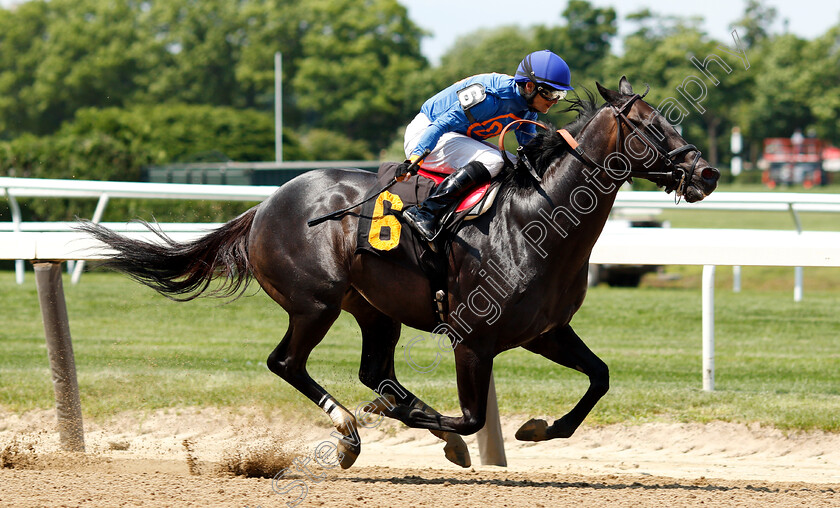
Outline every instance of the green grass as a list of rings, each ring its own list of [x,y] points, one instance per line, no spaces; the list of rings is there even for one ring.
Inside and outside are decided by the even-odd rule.
[[[836,313],[840,300],[838,291],[806,289],[805,302],[794,304],[790,289],[754,290],[745,283],[745,291],[736,295],[721,287],[716,296],[716,389],[712,394],[701,391],[700,322],[700,293],[697,287],[594,288],[572,325],[611,368],[611,390],[590,415],[589,423],[722,420],[768,424],[783,428],[840,431],[840,325]],[[319,409],[266,369],[264,360],[285,332],[287,316],[261,292],[228,304],[213,299],[176,304],[121,276],[108,273],[87,273],[78,286],[64,282],[85,416],[104,418],[120,411],[192,406],[254,406],[327,423]],[[24,286],[15,285],[13,272],[0,272],[0,345],[0,406],[15,412],[54,405],[43,332],[32,273]],[[500,355],[494,366],[501,413],[558,416],[570,409],[586,389],[587,381],[582,374],[553,364],[520,348]],[[373,397],[357,379],[361,335],[351,316],[343,315],[310,360],[309,372],[349,408]],[[412,370],[403,357],[405,344],[419,333],[405,328],[397,353],[397,375],[415,393],[444,412],[458,411],[452,355],[446,355],[434,371],[423,375]],[[424,344],[412,350],[416,363],[430,363],[436,354]]]
[[[807,189],[800,185],[786,186],[782,186],[771,189],[765,185],[760,183],[739,183],[735,182],[727,183],[719,183],[718,190],[733,192],[756,192],[779,193],[810,193],[815,194],[832,193],[836,193],[840,192],[840,182],[837,177],[838,175],[832,174],[831,182],[827,185],[814,187]]]
[[[796,229],[793,217],[789,212],[777,212],[721,211],[705,210],[702,202],[690,204],[684,201],[677,210],[666,210],[657,218],[671,222],[671,227],[710,228],[777,229],[784,230],[792,230]],[[762,184],[721,184],[718,188],[718,192],[749,192],[780,193],[840,193],[840,183],[806,190],[802,187],[778,188],[772,191]],[[821,231],[840,231],[840,214],[832,213],[800,212],[799,216],[804,230]]]
[[[704,210],[701,203],[688,204],[681,209],[673,210],[665,210],[657,219],[670,222],[671,226],[677,228],[769,229],[780,230],[795,230],[796,226],[792,215],[788,212],[770,212],[726,211]],[[799,216],[804,231],[840,231],[840,213],[799,212]]]

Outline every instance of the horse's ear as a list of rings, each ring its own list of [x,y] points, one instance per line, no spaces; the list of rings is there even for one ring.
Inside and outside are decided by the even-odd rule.
[[[619,83],[619,90],[622,94],[627,95],[633,95],[634,92],[630,83],[627,79],[626,76],[622,76]]]
[[[596,86],[599,93],[607,102],[612,104],[617,103],[622,99],[621,93],[603,87],[600,83],[596,81]]]

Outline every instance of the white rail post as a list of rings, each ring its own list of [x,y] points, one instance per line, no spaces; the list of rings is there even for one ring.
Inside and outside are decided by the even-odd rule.
[[[20,232],[22,219],[20,208],[14,196],[10,192],[8,188],[3,189],[9,203],[12,217],[13,231]],[[16,283],[20,285],[24,284],[25,264],[25,260],[16,260],[15,265]]]
[[[795,267],[794,270],[795,277],[794,298],[794,302],[801,302],[803,295],[803,267]],[[802,224],[797,212],[792,203],[788,203],[789,210],[794,220],[797,232],[802,235],[803,229]]]
[[[103,193],[99,199],[92,218],[92,222],[97,223],[101,221],[105,208],[109,201],[109,196],[107,193]],[[85,266],[85,260],[79,260],[75,262],[71,279],[71,284],[77,284],[79,281]]]
[[[491,371],[488,394],[488,400],[485,425],[477,434],[477,442],[479,447],[480,457],[482,465],[486,465],[507,466],[504,444],[501,427],[493,373]]]
[[[702,273],[702,364],[703,391],[714,391],[714,289],[715,269],[715,265],[704,265]]]
[[[741,290],[741,266],[733,266],[733,292],[738,294]]]

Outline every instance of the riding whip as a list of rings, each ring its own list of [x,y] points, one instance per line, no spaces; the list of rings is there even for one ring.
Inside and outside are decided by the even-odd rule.
[[[328,220],[336,218],[349,211],[373,199],[383,192],[387,190],[399,181],[396,176],[386,185],[384,187],[357,203],[347,207],[307,221],[307,226],[312,227]],[[411,176],[412,173],[417,170],[420,164],[429,154],[430,150],[426,149],[420,157],[411,163],[406,174],[407,176]]]

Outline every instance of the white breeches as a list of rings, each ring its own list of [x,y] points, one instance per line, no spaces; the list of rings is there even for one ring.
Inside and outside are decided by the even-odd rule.
[[[499,150],[496,146],[490,143],[474,139],[463,134],[449,132],[442,135],[434,148],[422,163],[422,168],[444,173],[450,173],[475,160],[482,162],[493,177],[499,174],[504,163]],[[425,114],[419,113],[406,128],[404,146],[407,158],[417,145],[421,136],[431,122]],[[508,152],[508,156],[512,162],[516,162],[516,156]]]

